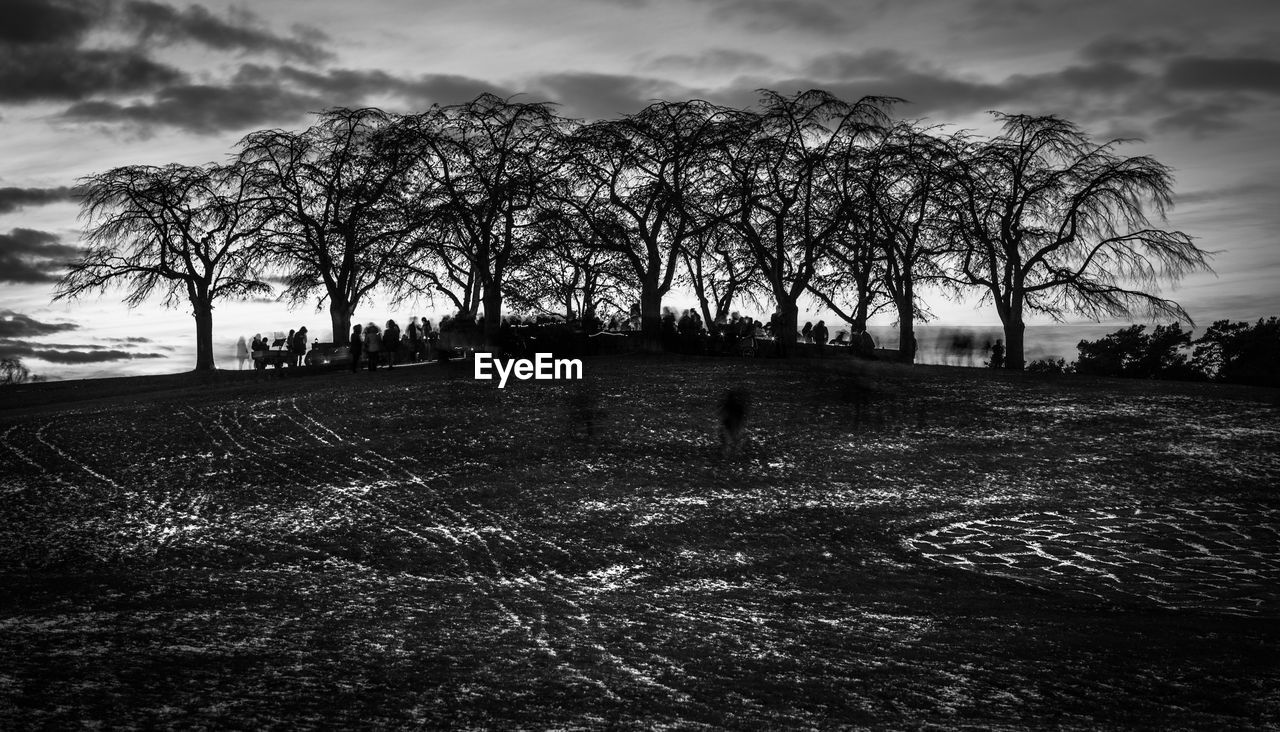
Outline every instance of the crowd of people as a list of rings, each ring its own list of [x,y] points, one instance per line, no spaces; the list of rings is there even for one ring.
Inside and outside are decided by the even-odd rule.
[[[779,335],[783,329],[781,313],[775,311],[768,321],[742,315],[735,311],[706,325],[702,316],[694,309],[685,310],[678,315],[674,310],[664,309],[662,328],[664,347],[671,350],[689,353],[758,352],[762,348],[780,356],[785,355],[785,345]],[[868,358],[875,358],[876,344],[871,334],[865,331],[840,331],[833,340],[823,319],[815,324],[807,321],[797,335],[797,342],[816,346],[819,355],[823,355],[826,345],[851,348],[853,353]]]
[[[392,319],[387,320],[383,328],[372,322],[353,325],[350,337],[350,369],[354,373],[360,369],[362,358],[366,369],[374,372],[381,364],[391,369],[398,363],[410,363],[429,360],[438,341],[439,334],[426,317],[418,318],[411,316],[403,329]]]

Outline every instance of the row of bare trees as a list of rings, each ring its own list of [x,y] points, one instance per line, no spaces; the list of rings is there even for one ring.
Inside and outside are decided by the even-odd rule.
[[[852,103],[813,89],[790,96],[764,90],[756,107],[738,110],[701,101],[657,102],[630,116],[586,123],[559,117],[552,105],[481,96],[470,102],[400,116],[375,109],[332,109],[303,131],[269,130],[248,134],[225,165],[116,168],[80,181],[87,251],[57,284],[57,299],[122,285],[132,305],[159,293],[170,304],[188,300],[197,322],[197,368],[212,368],[212,311],[217,300],[267,293],[269,277],[283,283],[282,299],[329,308],[335,343],[345,343],[354,312],[378,289],[397,301],[429,297],[465,314],[483,313],[488,338],[494,338],[504,306],[526,311],[596,311],[639,303],[643,332],[657,341],[663,299],[677,286],[692,290],[708,323],[744,299],[774,304],[781,318],[783,339],[794,341],[801,299],[814,296],[860,331],[875,312],[891,308],[897,315],[903,359],[913,361],[913,323],[928,315],[921,296],[928,289],[958,296],[977,287],[995,307],[1005,328],[1009,368],[1023,367],[1023,325],[1028,313],[1128,316],[1139,310],[1190,320],[1178,305],[1147,290],[1207,266],[1206,255],[1183,233],[1153,227],[1171,201],[1172,171],[1149,157],[1121,157],[1118,140],[1095,144],[1080,128],[1058,117],[996,114],[1003,131],[992,137],[941,130],[891,118],[893,98],[867,97]]]

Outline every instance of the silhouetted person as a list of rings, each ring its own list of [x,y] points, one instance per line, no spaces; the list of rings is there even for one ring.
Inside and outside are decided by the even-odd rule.
[[[239,366],[239,370],[243,370],[249,358],[249,347],[244,336],[243,335],[238,338],[236,346],[236,354]]]
[[[823,320],[819,320],[816,326],[814,326],[811,332],[811,336],[814,342],[818,346],[817,351],[819,356],[824,355],[825,350],[825,346],[828,340],[828,331]]]
[[[363,347],[362,325],[356,323],[351,330],[349,351],[351,356],[351,372],[356,373],[358,369]]]
[[[864,330],[857,336],[857,354],[865,358],[875,358],[875,351],[876,345],[874,339],[868,331]]]
[[[386,327],[381,336],[382,350],[385,354],[387,362],[388,368],[393,368],[395,363],[398,351],[401,345],[401,332],[399,327],[392,318],[386,322]]]
[[[382,348],[383,341],[381,333],[377,325],[373,323],[369,323],[365,326],[363,335],[364,343],[364,351],[368,369],[371,372],[376,370]]]
[[[727,455],[738,450],[742,441],[749,404],[749,393],[741,388],[728,390],[721,401],[720,410],[720,436],[723,454]]]
[[[291,366],[296,367],[301,367],[307,348],[307,329],[304,325],[295,333],[290,341],[288,346],[292,361]]]
[[[812,338],[813,326],[811,322],[806,322],[800,333],[802,338],[805,343],[812,343]]]
[[[990,354],[990,364],[991,368],[996,369],[1002,368],[1004,364],[1005,354],[1005,348],[1002,339],[997,339],[991,347]]]

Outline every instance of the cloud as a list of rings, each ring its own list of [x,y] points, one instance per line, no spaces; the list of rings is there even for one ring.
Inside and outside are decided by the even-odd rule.
[[[696,54],[673,54],[661,56],[646,63],[645,68],[656,70],[734,71],[745,71],[757,73],[776,68],[775,62],[763,54],[729,49],[709,49]]]
[[[640,110],[655,100],[675,101],[697,96],[688,88],[671,81],[648,77],[581,72],[567,72],[539,76],[529,80],[532,93],[547,97],[563,105],[564,111],[568,116],[583,117],[588,119],[611,118]]]
[[[271,53],[313,64],[329,59],[333,55],[320,44],[328,40],[327,36],[317,29],[297,26],[293,37],[281,36],[266,29],[256,16],[246,10],[232,9],[225,20],[216,16],[203,5],[196,4],[180,10],[166,4],[147,0],[132,0],[124,5],[119,22],[135,31],[140,42],[168,44],[192,42],[217,50],[247,53]]]
[[[844,33],[854,28],[855,16],[847,11],[845,5],[817,0],[706,0],[706,4],[710,5],[710,16],[713,21],[735,23],[754,31],[771,31],[790,30],[828,35]]]
[[[1085,59],[1096,61],[1125,63],[1149,60],[1160,60],[1186,51],[1190,46],[1188,42],[1179,39],[1157,36],[1141,38],[1124,35],[1108,35],[1091,42],[1081,49],[1080,56]]]
[[[1280,60],[1260,58],[1219,58],[1185,57],[1174,60],[1168,67],[1165,74],[1165,81],[1171,89],[1226,91],[1253,91],[1280,95]]]
[[[53,282],[67,260],[81,254],[81,248],[64,244],[56,234],[24,228],[14,228],[7,234],[0,234],[0,282],[25,283]]]
[[[470,101],[486,91],[506,99],[515,92],[499,84],[468,76],[440,74],[426,74],[414,77],[400,77],[378,70],[333,69],[317,72],[286,65],[275,69],[257,65],[244,65],[236,76],[236,80],[288,84],[322,95],[331,100],[327,106],[351,104],[379,95],[393,95],[415,104],[443,103],[450,104]]]
[[[140,359],[149,359],[168,358],[167,354],[155,353],[137,353],[118,350],[112,350],[90,345],[50,345],[42,344],[35,346],[19,341],[8,339],[0,339],[0,358],[11,358],[36,359],[52,363],[71,365]]]
[[[28,206],[36,206],[70,201],[74,200],[72,189],[67,187],[49,188],[30,188],[2,187],[0,191],[0,214],[10,213]]]
[[[41,336],[78,329],[80,325],[73,323],[44,323],[24,314],[8,310],[0,310],[0,338],[7,339]]]
[[[53,100],[100,100],[164,90],[189,82],[187,73],[153,58],[152,48],[194,43],[217,51],[245,54],[270,54],[315,65],[333,56],[323,45],[328,39],[321,30],[296,25],[288,37],[267,29],[255,15],[243,10],[230,10],[222,18],[198,3],[182,9],[151,0],[131,0],[109,3],[72,3],[61,0],[6,0],[5,19],[0,31],[0,103],[25,103]],[[102,45],[104,39],[119,38],[123,33],[126,44]]]
[[[0,47],[0,102],[19,103],[46,100],[78,100],[94,95],[108,95],[145,92],[184,80],[187,76],[178,69],[152,60],[135,49],[85,49],[50,46]]]
[[[152,102],[139,101],[126,105],[110,101],[95,100],[76,103],[62,113],[61,118],[73,122],[128,124],[147,133],[156,127],[175,127],[202,134],[208,134],[300,120],[308,111],[316,111],[332,105],[329,99],[312,94],[302,94],[266,84],[232,84],[227,86],[199,85],[180,85],[161,90]]]
[[[0,44],[24,45],[73,42],[83,37],[94,23],[98,14],[92,6],[72,0],[4,0],[4,23],[0,24]]]

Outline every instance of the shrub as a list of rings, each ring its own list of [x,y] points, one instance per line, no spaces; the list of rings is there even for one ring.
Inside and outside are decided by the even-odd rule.
[[[1157,325],[1149,335],[1144,325],[1133,325],[1110,334],[1097,341],[1080,341],[1077,345],[1079,356],[1073,367],[1077,373],[1102,376],[1196,380],[1206,378],[1189,360],[1186,351],[1191,347],[1191,333],[1183,330],[1179,322],[1165,326]]]
[[[1243,321],[1234,323],[1224,320],[1214,322],[1196,342],[1192,363],[1200,370],[1216,380],[1224,382],[1268,386],[1280,386],[1280,319],[1273,316],[1266,320],[1260,319],[1252,326]]]
[[[1072,367],[1066,364],[1065,359],[1060,358],[1055,360],[1051,359],[1040,359],[1034,360],[1026,365],[1025,370],[1029,373],[1052,374],[1060,374],[1069,373],[1073,371]]]

